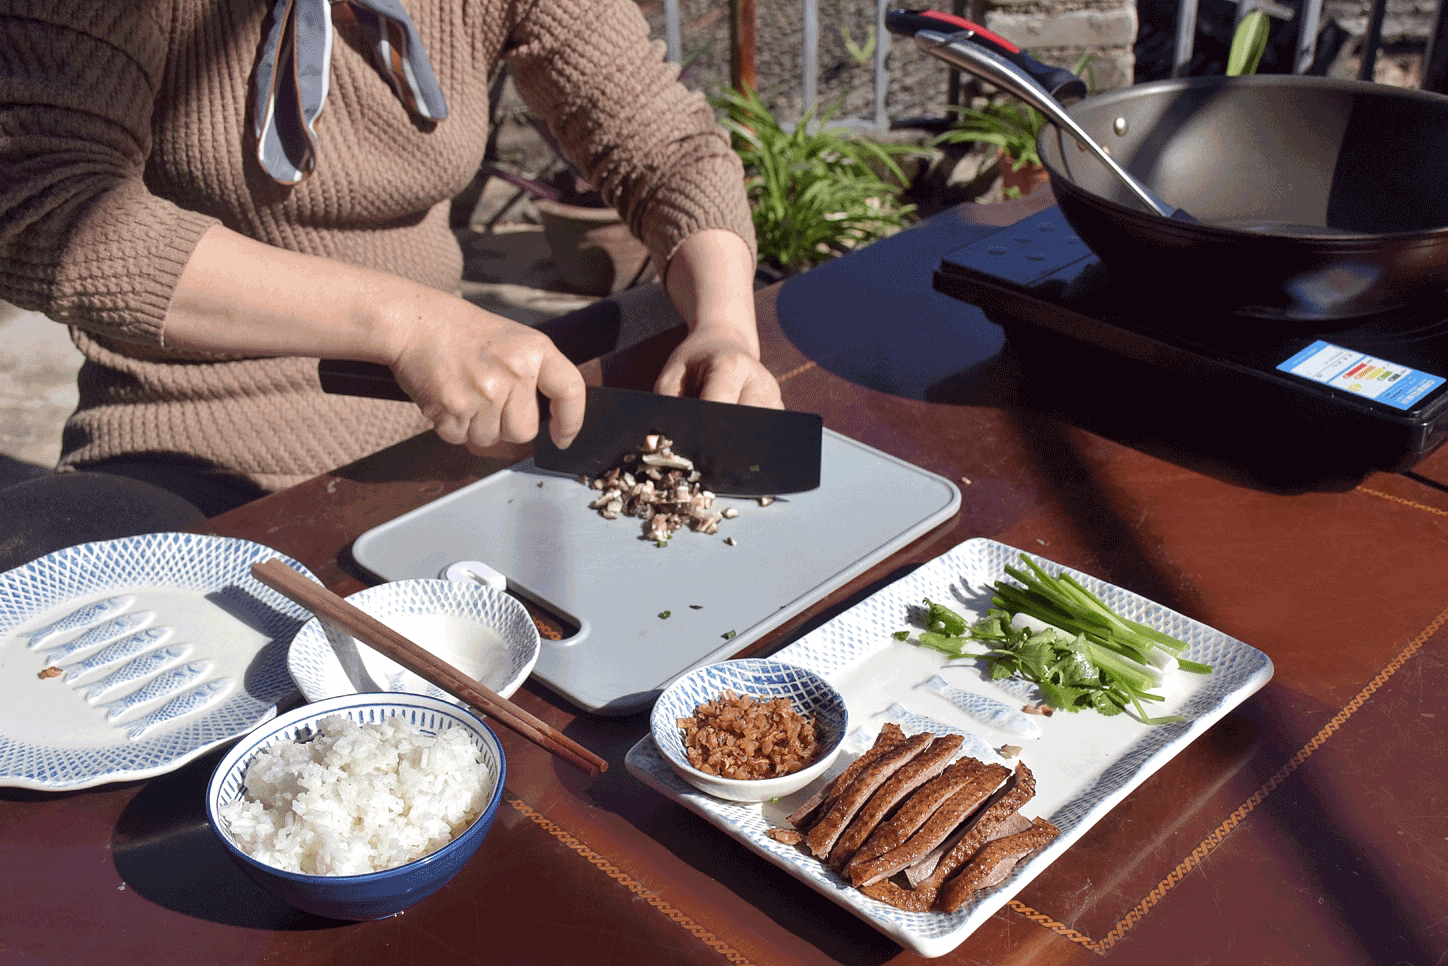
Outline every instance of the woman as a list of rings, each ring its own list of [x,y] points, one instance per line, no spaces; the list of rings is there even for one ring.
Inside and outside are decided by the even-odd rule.
[[[753,236],[739,163],[703,98],[681,87],[632,0],[406,0],[357,0],[329,5],[325,0],[0,0],[0,297],[68,324],[84,356],[78,408],[65,429],[60,469],[103,469],[162,482],[214,513],[252,495],[292,484],[431,427],[446,441],[476,447],[531,440],[538,430],[537,391],[551,398],[550,434],[565,446],[581,426],[584,394],[581,374],[543,335],[456,297],[462,258],[448,223],[449,201],[471,181],[488,139],[488,80],[502,61],[534,114],[549,125],[569,158],[647,245],[690,331],[658,376],[657,391],[765,406],[780,406],[778,386],[759,362],[752,301]],[[387,364],[417,405],[328,396],[317,385],[317,356]]]

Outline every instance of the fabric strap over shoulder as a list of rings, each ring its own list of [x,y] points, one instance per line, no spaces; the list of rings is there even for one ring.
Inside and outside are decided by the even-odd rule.
[[[327,99],[334,32],[332,18],[333,2],[347,7],[366,33],[376,65],[407,109],[419,118],[436,121],[447,117],[447,104],[413,22],[398,0],[274,0],[270,29],[262,39],[255,76],[255,106],[254,121],[258,160],[265,171],[280,184],[295,185],[314,171],[318,147],[315,126]]]

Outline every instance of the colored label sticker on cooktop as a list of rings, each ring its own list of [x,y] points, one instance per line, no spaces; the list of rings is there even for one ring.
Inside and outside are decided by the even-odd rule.
[[[1401,410],[1406,410],[1443,384],[1446,379],[1318,340],[1278,366],[1280,370],[1338,389],[1375,400]]]

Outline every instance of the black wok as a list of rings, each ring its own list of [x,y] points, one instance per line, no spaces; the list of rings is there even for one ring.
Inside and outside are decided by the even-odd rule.
[[[1151,211],[1071,136],[1048,124],[1037,146],[1064,218],[1121,283],[1159,301],[1165,314],[1176,306],[1209,307],[1285,323],[1344,321],[1418,304],[1448,308],[1448,97],[1370,83],[1310,77],[1269,76],[1189,78],[1149,83],[1085,98],[1066,108],[1070,118],[1155,196],[1190,216],[1170,218]],[[923,31],[946,33],[951,44],[975,43],[1000,54],[1003,40],[946,14],[904,12],[890,29],[917,35],[917,44],[935,54]],[[1017,50],[1009,59],[1053,93],[1065,93],[1058,68],[1040,68]]]

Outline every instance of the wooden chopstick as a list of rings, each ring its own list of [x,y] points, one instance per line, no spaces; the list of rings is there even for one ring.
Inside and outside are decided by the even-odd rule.
[[[302,575],[277,558],[253,564],[251,572],[256,579],[309,610],[320,619],[334,624],[426,680],[465,702],[546,750],[595,776],[608,769],[607,762],[544,722],[423,648],[320,584]]]

